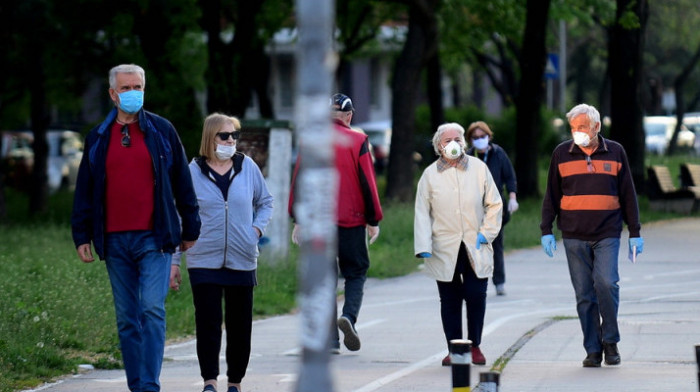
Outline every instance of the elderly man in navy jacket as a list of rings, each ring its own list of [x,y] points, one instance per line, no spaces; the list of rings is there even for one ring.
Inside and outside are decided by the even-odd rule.
[[[87,264],[94,261],[91,244],[101,260],[105,260],[112,288],[121,350],[129,389],[136,392],[160,392],[159,377],[163,358],[165,339],[165,300],[168,292],[171,256],[177,246],[184,250],[192,246],[199,236],[200,224],[197,201],[183,147],[173,125],[166,119],[143,109],[145,71],[135,64],[122,64],[109,71],[109,94],[115,106],[104,121],[89,132],[86,138],[85,151],[80,166],[75,193],[72,220],[73,239],[80,259]]]

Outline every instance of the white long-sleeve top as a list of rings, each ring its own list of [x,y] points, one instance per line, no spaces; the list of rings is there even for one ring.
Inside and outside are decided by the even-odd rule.
[[[488,168],[483,162],[476,158],[464,155],[467,160],[466,169],[459,167],[451,167],[439,172],[437,161],[426,168],[419,180],[415,202],[414,235],[414,248],[416,256],[423,252],[431,253],[432,257],[425,259],[426,273],[439,281],[451,281],[454,275],[460,243],[464,242],[472,266],[478,278],[490,278],[493,272],[493,249],[491,243],[499,233],[501,225],[502,199]],[[482,233],[489,243],[481,245],[479,250],[476,249],[477,233]]]

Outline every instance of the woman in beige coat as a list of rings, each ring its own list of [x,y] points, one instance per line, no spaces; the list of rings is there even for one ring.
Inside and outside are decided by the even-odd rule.
[[[480,348],[485,312],[488,281],[493,271],[493,250],[491,243],[497,236],[501,227],[502,199],[487,166],[480,160],[465,154],[464,128],[455,122],[439,126],[432,140],[434,149],[439,158],[424,171],[418,184],[415,205],[414,236],[415,256],[425,260],[425,271],[436,280],[441,303],[441,317],[448,348],[450,340],[463,338],[462,325],[462,304],[466,302],[468,339],[472,342],[472,363],[482,365],[487,363]],[[442,366],[450,366],[449,354],[442,362]]]

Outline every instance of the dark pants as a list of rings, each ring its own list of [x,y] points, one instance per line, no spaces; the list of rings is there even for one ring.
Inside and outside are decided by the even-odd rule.
[[[497,237],[493,240],[492,244],[494,255],[494,267],[493,272],[492,281],[494,285],[504,284],[505,282],[504,250],[504,227],[502,227]]]
[[[340,273],[344,279],[344,295],[345,299],[342,311],[342,316],[346,316],[354,325],[357,321],[363,298],[363,291],[367,273],[370,263],[367,245],[367,239],[366,228],[362,226],[350,228],[338,227],[338,266]],[[335,328],[335,334],[337,339],[338,332]]]
[[[230,383],[240,383],[245,374],[249,360],[251,348],[253,290],[253,286],[223,286],[215,284],[197,284],[192,287],[195,309],[197,352],[202,380],[217,379],[219,372],[219,359],[222,336],[222,297],[224,300],[225,311],[227,376]]]
[[[466,307],[468,338],[474,347],[480,346],[484,323],[488,282],[487,278],[480,279],[475,275],[468,258],[464,244],[461,244],[454,276],[452,282],[445,282],[437,281],[441,304],[441,317],[448,348],[450,340],[463,338],[462,323],[462,307],[465,302]]]

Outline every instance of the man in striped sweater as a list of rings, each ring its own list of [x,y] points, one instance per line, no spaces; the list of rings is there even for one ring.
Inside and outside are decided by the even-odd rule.
[[[583,362],[583,367],[600,367],[604,353],[606,366],[620,364],[620,356],[617,345],[620,339],[617,319],[619,303],[619,291],[618,256],[623,222],[627,225],[629,233],[629,256],[632,261],[643,249],[643,240],[640,235],[640,223],[636,193],[625,151],[619,143],[604,138],[599,134],[601,125],[599,112],[591,105],[581,104],[571,109],[567,115],[573,139],[559,144],[552,154],[542,210],[541,229],[543,250],[552,258],[557,243],[552,231],[553,221],[557,218],[557,226],[561,230],[571,278],[577,300],[577,311],[584,337],[583,342],[587,355]]]

